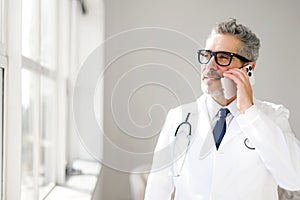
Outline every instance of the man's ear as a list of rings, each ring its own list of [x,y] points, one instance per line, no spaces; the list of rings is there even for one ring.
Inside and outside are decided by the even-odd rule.
[[[248,65],[251,65],[253,71],[254,71],[256,64],[256,62],[250,62],[246,65],[250,64]]]

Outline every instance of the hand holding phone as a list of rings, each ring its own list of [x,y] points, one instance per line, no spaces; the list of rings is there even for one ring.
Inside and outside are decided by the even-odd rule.
[[[236,85],[232,79],[225,77],[223,78],[221,78],[221,83],[223,91],[223,92],[225,99],[230,99],[235,96],[237,95],[237,89]],[[255,83],[255,77],[254,79],[252,64],[251,66],[250,64],[246,66],[246,71],[247,75],[249,78],[250,84],[253,86]]]

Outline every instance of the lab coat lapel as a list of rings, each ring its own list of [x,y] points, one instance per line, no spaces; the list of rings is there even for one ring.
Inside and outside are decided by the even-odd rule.
[[[198,150],[199,158],[200,159],[204,159],[215,147],[214,139],[213,137],[211,124],[209,114],[206,105],[206,98],[208,97],[203,98],[199,99],[199,112],[198,110],[199,115],[199,119],[197,133],[200,135],[197,137],[200,147],[200,154]]]
[[[195,147],[190,150],[194,152],[192,153],[194,154],[195,153],[199,155],[199,159],[203,159],[208,155],[210,154],[212,150],[216,149],[215,142],[213,137],[211,121],[209,115],[207,108],[206,101],[207,96],[205,95],[198,99],[197,103],[197,107],[198,111],[196,112],[191,112],[190,118],[192,126],[192,143],[196,143],[193,146]],[[224,145],[232,140],[241,133],[241,130],[235,118],[233,118],[221,143],[220,149],[222,145]],[[196,107],[193,107],[193,111],[194,109]],[[189,110],[191,109],[186,109]],[[200,146],[200,151],[199,149]]]
[[[219,148],[222,148],[223,145],[225,145],[231,141],[237,136],[240,135],[241,131],[241,130],[236,120],[236,116],[237,118],[240,114],[240,113],[236,105],[236,100],[232,102],[228,107],[230,111],[233,116],[233,118],[229,124],[229,127],[228,125],[227,130]]]
[[[223,146],[227,144],[231,141],[237,136],[241,134],[242,132],[237,122],[234,117],[232,120],[232,121],[227,129],[227,130],[223,139],[221,143],[220,147],[220,149],[222,145]]]
[[[207,108],[206,101],[207,96],[203,96],[205,97],[198,100],[198,114],[199,120],[197,123],[197,128],[196,132],[198,136],[196,140],[197,145],[200,145],[201,149],[200,147],[199,159],[203,159],[214,149],[216,149],[214,138],[213,139],[212,127],[209,115]],[[240,128],[237,122],[235,117],[234,117],[231,122],[221,143],[220,149],[221,148],[223,148],[221,146],[225,145],[234,139],[234,138],[242,133]]]

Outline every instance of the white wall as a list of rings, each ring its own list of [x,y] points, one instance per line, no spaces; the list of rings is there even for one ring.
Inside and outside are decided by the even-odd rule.
[[[300,125],[296,120],[300,118],[299,107],[299,91],[300,80],[298,76],[300,69],[297,57],[300,55],[300,28],[299,24],[300,14],[298,10],[300,2],[296,0],[283,1],[279,0],[258,0],[248,1],[242,0],[212,1],[190,0],[185,1],[179,0],[126,0],[105,0],[105,6],[106,16],[105,25],[106,39],[123,31],[136,28],[151,27],[169,28],[185,34],[197,41],[200,47],[205,44],[205,40],[215,22],[226,20],[230,17],[237,18],[239,22],[246,24],[260,37],[262,44],[260,56],[255,73],[256,79],[255,94],[257,98],[283,104],[291,110],[291,124],[296,134],[300,139]],[[111,106],[114,105],[121,110],[123,104],[128,105],[132,120],[139,125],[146,125],[161,126],[168,109],[182,103],[190,101],[201,94],[199,74],[191,65],[179,57],[157,50],[144,49],[126,54],[116,60],[108,66],[105,76],[105,132],[114,144],[125,150],[136,152],[148,152],[153,149],[157,138],[157,134],[146,140],[129,136],[125,134],[124,127],[117,126],[116,119],[112,114]],[[195,93],[188,93],[181,83],[177,85],[169,85],[170,88],[182,88],[177,91],[180,101],[164,87],[159,87],[155,84],[143,87],[129,98],[126,92],[126,83],[130,91],[130,81],[123,84],[122,94],[117,99],[112,91],[120,86],[119,81],[123,81],[125,77],[131,75],[127,72],[140,64],[155,63],[167,64],[188,79],[181,81],[190,83]],[[103,168],[101,179],[97,192],[99,199],[132,199],[130,191],[129,178],[128,174],[119,172],[109,168]],[[167,80],[171,79],[170,84],[175,84],[176,77],[167,72],[162,76]],[[134,41],[121,41],[116,49],[126,46],[130,47]],[[160,77],[159,73],[147,76],[142,73],[141,77],[136,77],[132,82],[139,78]],[[162,104],[149,112],[154,121],[150,120],[148,109],[154,104]],[[114,157],[121,162],[127,162],[107,151],[106,156]],[[106,60],[110,57],[113,50],[107,49]],[[196,57],[192,64],[197,66]],[[195,53],[194,49],[191,49],[190,55]],[[184,45],[180,40],[178,45]],[[124,116],[122,112],[118,115]]]
[[[100,0],[84,0],[88,12],[83,16],[79,2],[74,0],[72,3],[72,21],[70,27],[70,45],[71,43],[70,52],[70,71],[69,92],[70,98],[73,98],[73,89],[76,83],[76,80],[81,68],[94,50],[104,42],[104,26],[105,20],[104,3]],[[70,104],[70,119],[69,134],[68,161],[71,161],[75,159],[83,159],[90,160],[100,156],[101,152],[100,151],[88,153],[87,149],[82,144],[78,136],[83,137],[83,133],[76,132],[76,125],[74,122],[74,114]],[[98,122],[101,124],[103,120],[103,95],[101,91],[97,91],[97,95],[95,98],[96,103],[95,106],[95,112]],[[89,140],[91,146],[102,146],[101,138],[94,138],[94,140]],[[79,109],[81,113],[79,115],[87,118],[90,116],[84,116],[85,105],[81,105]],[[85,85],[81,85],[83,95]],[[84,95],[81,97],[84,98]]]

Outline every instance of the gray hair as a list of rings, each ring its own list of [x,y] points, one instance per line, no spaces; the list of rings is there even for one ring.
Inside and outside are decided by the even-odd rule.
[[[241,24],[237,24],[235,19],[230,19],[227,21],[219,23],[214,27],[210,36],[214,34],[228,34],[234,36],[239,39],[242,43],[241,47],[238,49],[238,53],[243,56],[252,61],[257,61],[259,55],[260,41],[254,33],[247,27]]]

